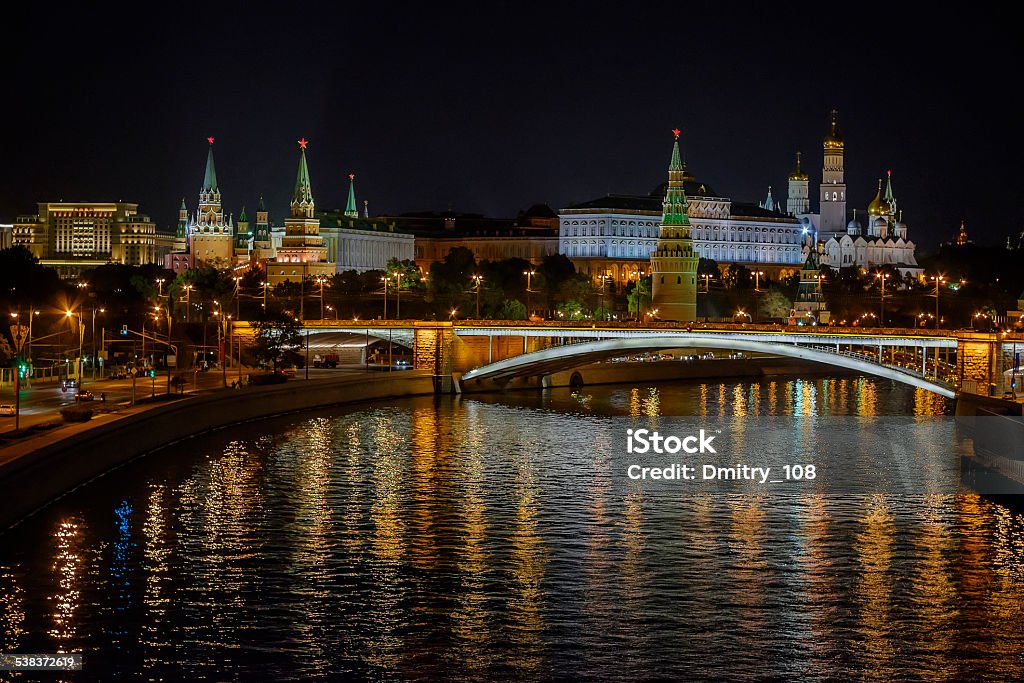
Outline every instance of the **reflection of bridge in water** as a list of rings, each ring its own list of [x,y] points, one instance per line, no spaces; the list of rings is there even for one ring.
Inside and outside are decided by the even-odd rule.
[[[553,373],[613,357],[669,349],[716,349],[794,358],[894,380],[953,398],[958,388],[981,394],[992,383],[1001,392],[1004,373],[1013,366],[1016,350],[1024,351],[1024,336],[957,331],[878,328],[793,327],[765,325],[601,323],[586,322],[460,321],[453,323],[426,321],[306,321],[305,326],[312,338],[328,333],[343,333],[391,341],[413,350],[415,368],[432,370],[437,377],[460,377],[463,383],[495,382],[501,385],[514,380],[541,379]]]

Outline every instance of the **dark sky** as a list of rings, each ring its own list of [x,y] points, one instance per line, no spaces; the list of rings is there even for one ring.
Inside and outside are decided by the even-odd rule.
[[[44,200],[137,200],[162,228],[173,224],[182,195],[193,209],[202,178],[207,136],[214,136],[218,175],[227,211],[252,208],[264,192],[273,218],[282,219],[295,177],[298,137],[306,137],[313,188],[319,208],[343,206],[349,171],[357,173],[357,192],[374,213],[447,209],[507,216],[538,201],[558,208],[610,192],[646,192],[665,178],[673,126],[683,128],[684,154],[697,177],[736,200],[757,201],[771,184],[782,198],[795,151],[802,150],[814,191],[820,178],[821,142],[831,106],[838,107],[845,141],[849,207],[865,208],[874,195],[876,180],[890,167],[912,239],[927,247],[953,236],[962,217],[976,241],[1000,242],[1024,229],[1021,167],[1012,148],[1021,132],[1018,104],[1021,41],[1009,18],[968,5],[902,13],[891,3],[758,3],[619,3],[610,10],[593,3],[484,3],[436,6],[377,3],[277,3],[267,10],[254,3],[220,8],[162,2],[156,10],[91,3],[69,10],[41,2],[12,16],[13,61],[7,61],[0,189],[0,223]]]

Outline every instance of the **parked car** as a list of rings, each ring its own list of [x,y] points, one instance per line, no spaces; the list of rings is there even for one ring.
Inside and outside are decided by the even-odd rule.
[[[0,404],[0,416],[15,416],[16,412],[16,407],[12,404]]]
[[[412,365],[410,361],[403,358],[394,360],[393,365],[394,369],[398,370],[402,370],[411,369]]]
[[[82,389],[75,393],[74,397],[76,401],[93,401],[95,397],[91,391]]]
[[[318,354],[314,356],[313,363],[313,368],[336,368],[340,360],[339,354],[333,353],[329,353],[322,356]]]

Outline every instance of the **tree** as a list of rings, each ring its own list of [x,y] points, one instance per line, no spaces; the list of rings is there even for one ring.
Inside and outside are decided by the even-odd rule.
[[[447,314],[449,309],[458,307],[463,301],[466,291],[470,288],[471,278],[477,271],[476,259],[472,251],[464,247],[457,247],[450,250],[443,261],[435,262],[431,264],[428,282],[428,294],[429,300],[435,303],[435,308],[440,312]]]
[[[557,310],[559,318],[565,320],[581,320],[586,317],[585,312],[581,304],[575,300],[570,300],[559,306]]]
[[[723,279],[726,287],[730,289],[745,289],[750,288],[753,278],[749,269],[742,265],[733,263],[728,266]]]
[[[651,300],[652,276],[645,276],[632,283],[632,287],[627,293],[627,305],[628,311],[638,317],[651,306]]]
[[[400,285],[402,289],[407,289],[419,286],[421,278],[419,269],[414,260],[399,260],[395,258],[391,258],[387,262],[385,270],[388,276],[392,278],[395,273],[401,273]],[[392,283],[388,286],[395,286]]]
[[[280,366],[295,364],[301,357],[299,351],[302,345],[302,336],[299,322],[293,317],[281,312],[265,312],[261,313],[255,324],[256,332],[252,351],[254,356],[260,361],[270,364],[275,373]]]
[[[521,301],[512,299],[504,301],[497,315],[497,319],[508,320],[524,320],[528,317],[526,307]]]
[[[786,318],[792,308],[792,301],[777,289],[773,288],[760,298],[758,307],[760,313],[760,317],[772,319],[781,318]]]

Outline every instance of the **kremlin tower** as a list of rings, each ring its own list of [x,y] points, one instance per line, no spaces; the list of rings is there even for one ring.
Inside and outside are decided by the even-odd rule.
[[[830,130],[823,142],[824,158],[820,208],[820,231],[826,235],[846,232],[847,222],[844,170],[844,142],[838,127],[837,112],[834,108],[831,113],[831,123]]]
[[[652,309],[657,311],[656,317],[664,320],[681,321],[694,321],[696,317],[696,272],[699,258],[692,241],[688,211],[688,203],[684,187],[685,170],[681,160],[678,140],[680,131],[676,128],[673,132],[675,136],[668,173],[668,186],[663,203],[663,213],[656,250],[651,255],[653,281],[652,292]]]
[[[187,235],[191,266],[195,267],[204,262],[227,267],[232,261],[234,241],[233,236],[233,226],[230,218],[225,223],[214,163],[212,147],[215,138],[208,138],[209,148],[203,186],[199,194],[199,207],[188,226]]]
[[[298,143],[300,147],[300,157],[289,217],[285,221],[285,234],[274,258],[266,263],[269,282],[277,283],[287,280],[299,280],[320,275],[329,276],[335,273],[335,265],[327,260],[327,251],[319,231],[319,219],[315,218],[315,209],[305,152],[308,142],[302,138]]]

